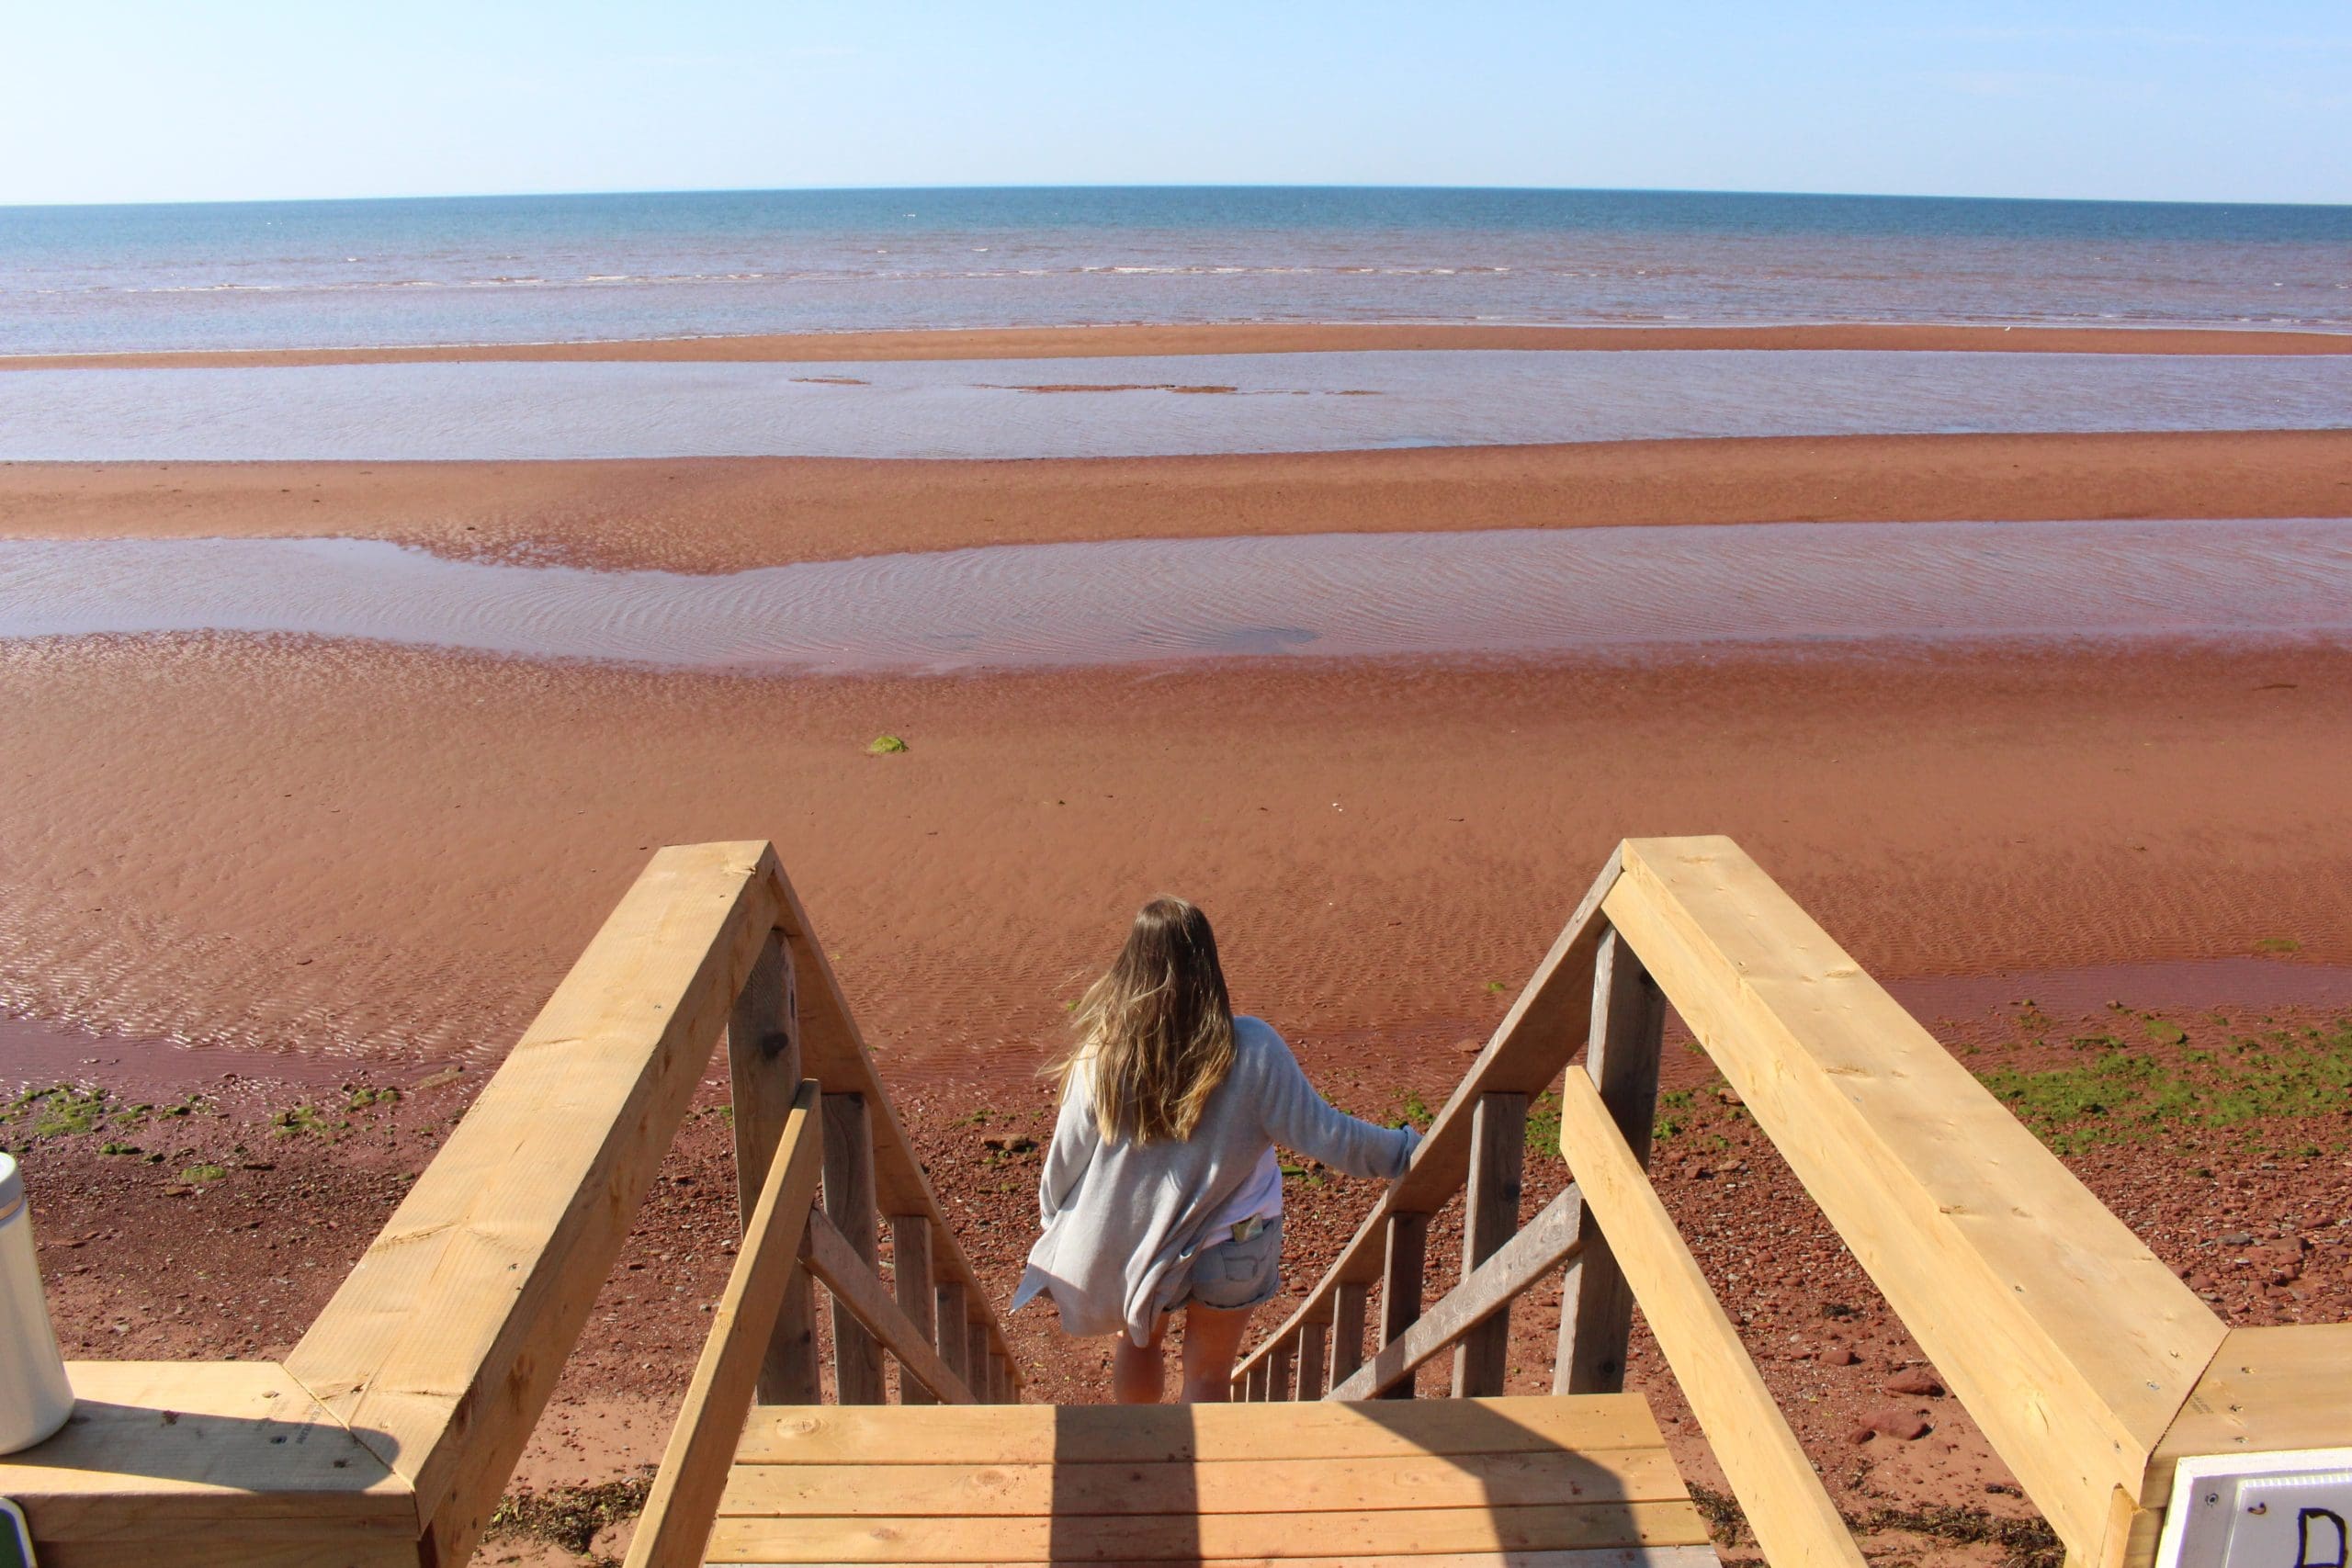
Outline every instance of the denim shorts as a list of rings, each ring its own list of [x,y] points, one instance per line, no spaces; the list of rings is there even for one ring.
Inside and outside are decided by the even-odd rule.
[[[1256,1306],[1272,1298],[1279,1287],[1282,1220],[1277,1215],[1248,1240],[1227,1239],[1203,1247],[1192,1256],[1186,1301],[1216,1309],[1239,1310]]]

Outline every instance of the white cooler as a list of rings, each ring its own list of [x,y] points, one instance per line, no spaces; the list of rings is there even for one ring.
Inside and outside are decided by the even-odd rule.
[[[40,1279],[22,1176],[13,1156],[0,1152],[0,1454],[12,1453],[43,1440],[64,1424],[74,1406]]]

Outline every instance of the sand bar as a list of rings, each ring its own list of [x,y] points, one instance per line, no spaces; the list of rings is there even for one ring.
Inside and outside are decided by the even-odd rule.
[[[0,355],[0,369],[221,367],[503,360],[810,361],[1088,357],[1389,350],[1510,349],[1600,351],[1680,349],[1855,349],[2113,354],[2310,355],[2352,353],[2352,333],[2265,329],[2136,328],[1832,323],[1761,326],[1525,326],[1454,323],[1207,323],[849,332],[563,343]]]
[[[0,536],[24,538],[361,537],[418,546],[454,557],[718,573],[786,562],[1018,543],[1327,533],[1794,521],[2352,516],[2352,432],[2286,432],[1783,438],[1137,459],[903,462],[850,459],[672,459],[544,463],[0,464]]]

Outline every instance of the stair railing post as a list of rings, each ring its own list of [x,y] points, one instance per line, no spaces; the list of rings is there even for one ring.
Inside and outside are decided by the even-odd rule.
[[[1318,1322],[1310,1322],[1303,1326],[1297,1373],[1297,1397],[1303,1401],[1320,1400],[1325,1391],[1328,1325]]]
[[[936,1298],[932,1247],[932,1226],[927,1215],[894,1215],[889,1222],[892,1235],[894,1294],[900,1308],[922,1332],[925,1343],[937,1345],[935,1322]],[[907,1374],[902,1365],[899,1381],[900,1404],[926,1406],[939,1402],[917,1379]]]
[[[1651,1156],[1666,998],[1629,945],[1613,929],[1603,933],[1596,957],[1590,1034],[1585,1066],[1636,1160],[1645,1168]],[[1561,1320],[1552,1387],[1555,1393],[1593,1393],[1623,1392],[1634,1298],[1605,1235],[1581,1208],[1577,1218],[1583,1247],[1565,1272]]]
[[[869,1111],[862,1094],[826,1093],[822,1101],[825,1137],[823,1198],[825,1213],[862,1261],[872,1269],[878,1262],[878,1220]],[[881,1348],[843,1302],[834,1299],[831,1314],[837,1401],[842,1404],[881,1404],[887,1400]]]
[[[967,1320],[966,1293],[963,1283],[939,1283],[935,1289],[934,1324],[935,1329],[934,1344],[943,1361],[969,1390],[973,1386],[968,1369],[968,1344],[965,1326]]]
[[[1335,1289],[1331,1336],[1329,1387],[1337,1388],[1363,1363],[1368,1287],[1361,1282],[1341,1281]]]
[[[782,934],[771,930],[730,1010],[727,1032],[735,1168],[739,1199],[739,1226],[748,1224],[801,1080],[801,1058],[794,969]],[[754,1398],[761,1404],[813,1405],[821,1400],[812,1291],[806,1270],[795,1269],[789,1281],[759,1372]]]
[[[1269,1377],[1268,1396],[1272,1401],[1288,1401],[1293,1398],[1295,1390],[1294,1376],[1297,1347],[1295,1341],[1285,1340],[1275,1348],[1268,1359]]]
[[[1399,1337],[1421,1314],[1427,1232],[1430,1216],[1427,1213],[1393,1213],[1386,1221],[1384,1278],[1380,1318],[1380,1336],[1383,1348]],[[1415,1380],[1406,1377],[1380,1396],[1391,1399],[1408,1399],[1415,1396]]]
[[[987,1382],[989,1371],[990,1341],[989,1325],[982,1321],[967,1320],[966,1328],[966,1364],[967,1368],[967,1383],[978,1403],[989,1403]]]
[[[1464,1201],[1461,1277],[1464,1280],[1518,1231],[1521,1194],[1528,1098],[1523,1093],[1496,1091],[1480,1095],[1474,1111],[1472,1159]],[[1452,1392],[1455,1397],[1498,1396],[1504,1392],[1509,1346],[1510,1309],[1508,1303],[1466,1333],[1455,1347]]]

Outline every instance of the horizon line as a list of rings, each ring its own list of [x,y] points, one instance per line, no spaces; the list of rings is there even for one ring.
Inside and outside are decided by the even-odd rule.
[[[2352,202],[2253,200],[2199,197],[2072,197],[1684,186],[1538,186],[1482,184],[1258,181],[1142,181],[1138,182],[1013,182],[956,185],[883,184],[588,188],[295,197],[232,197],[0,203],[0,211],[59,211],[111,209],[302,206],[627,197],[928,193],[1161,191],[1453,192],[1466,194],[1598,195],[1742,197],[1870,201],[1971,202],[2012,204],[2301,209],[2333,210],[2352,208]]]

